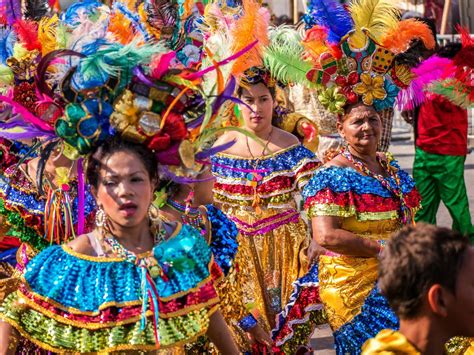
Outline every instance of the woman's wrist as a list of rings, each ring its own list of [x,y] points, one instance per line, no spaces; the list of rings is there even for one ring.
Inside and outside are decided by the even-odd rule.
[[[255,317],[251,314],[250,314],[245,317],[241,319],[238,323],[239,327],[244,331],[247,332],[249,331],[257,325],[258,323]]]

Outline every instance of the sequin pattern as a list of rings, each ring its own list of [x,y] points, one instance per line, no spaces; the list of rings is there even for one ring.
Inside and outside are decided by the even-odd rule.
[[[309,240],[306,227],[297,210],[294,196],[307,181],[320,164],[312,152],[300,145],[294,145],[268,156],[260,157],[258,163],[251,159],[219,153],[211,158],[213,174],[216,178],[214,189],[214,199],[221,203],[222,210],[236,225],[243,237],[240,242],[239,253],[247,255],[243,282],[244,302],[262,315],[263,328],[271,330],[276,315],[286,303],[291,293],[293,282],[307,270],[307,261],[304,252]],[[259,173],[260,178],[255,189],[249,185],[248,174]],[[257,194],[261,214],[252,205]]]
[[[104,351],[136,349],[153,349],[155,345],[150,312],[146,313],[150,318],[145,331],[140,331],[140,317],[142,300],[139,267],[121,258],[91,257],[76,253],[65,246],[51,246],[39,254],[27,264],[22,286],[15,292],[10,294],[0,308],[0,317],[18,329],[22,335],[47,350]],[[211,251],[198,231],[184,225],[175,236],[155,246],[153,253],[165,272],[154,280],[159,294],[159,331],[162,346],[170,346],[191,340],[206,331],[212,306],[216,305],[218,299],[210,269],[214,265]],[[29,307],[17,307],[26,303]]]

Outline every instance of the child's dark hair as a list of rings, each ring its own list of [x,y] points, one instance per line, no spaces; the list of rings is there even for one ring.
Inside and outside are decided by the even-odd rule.
[[[86,177],[89,184],[97,189],[99,180],[98,177],[98,173],[104,164],[104,160],[115,153],[125,151],[133,153],[142,161],[149,175],[150,180],[154,180],[157,181],[158,173],[158,163],[155,154],[144,146],[140,144],[125,141],[117,137],[107,141],[93,150],[87,159]]]

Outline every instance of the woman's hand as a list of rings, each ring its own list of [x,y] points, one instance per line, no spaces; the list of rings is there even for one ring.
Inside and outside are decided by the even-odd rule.
[[[326,249],[320,246],[315,240],[311,240],[311,242],[308,248],[307,253],[307,254],[309,265],[312,265],[315,261],[316,263],[320,255],[324,255]]]
[[[247,333],[252,344],[258,343],[263,345],[267,348],[267,352],[271,353],[272,351],[273,341],[270,335],[266,332],[263,329],[258,323],[257,325],[250,329]]]

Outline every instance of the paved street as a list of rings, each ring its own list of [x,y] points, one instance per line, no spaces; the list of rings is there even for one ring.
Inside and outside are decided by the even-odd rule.
[[[413,165],[414,155],[414,146],[411,131],[405,126],[398,128],[394,128],[393,139],[390,149],[394,156],[399,162],[400,166],[411,174]],[[335,354],[331,330],[327,324],[316,329],[311,342],[312,347],[317,351],[313,352],[318,355],[330,355]],[[465,165],[465,181],[468,192],[471,215],[474,221],[474,148],[467,157]],[[437,217],[437,224],[441,226],[451,227],[452,220],[445,206],[441,204]]]

